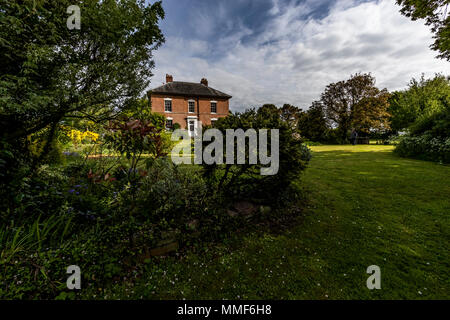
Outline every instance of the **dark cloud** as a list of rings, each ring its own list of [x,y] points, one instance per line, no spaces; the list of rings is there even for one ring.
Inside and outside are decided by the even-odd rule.
[[[174,34],[188,38],[216,41],[223,37],[228,37],[239,32],[243,28],[249,29],[256,35],[264,31],[265,25],[270,19],[270,9],[274,6],[271,0],[246,1],[238,0],[216,0],[212,1],[200,0],[189,0],[185,1],[175,0],[163,0],[163,6],[167,13],[167,18],[162,25],[163,29],[170,35]],[[243,38],[243,42],[250,39]]]
[[[306,108],[318,97],[328,83],[345,79],[357,72],[371,72],[378,79],[378,85],[392,90],[404,87],[413,76],[417,77],[423,72],[430,77],[436,72],[450,73],[449,62],[435,59],[435,53],[428,48],[432,41],[430,30],[420,21],[412,21],[399,13],[399,8],[392,0],[366,1],[344,0],[335,1],[323,0],[257,0],[164,0],[163,5],[166,11],[166,19],[161,25],[167,41],[155,54],[156,68],[152,86],[159,85],[164,79],[165,73],[173,73],[175,80],[198,81],[203,77],[207,77],[211,86],[232,95],[231,109],[237,110],[266,103],[284,104],[289,103]]]

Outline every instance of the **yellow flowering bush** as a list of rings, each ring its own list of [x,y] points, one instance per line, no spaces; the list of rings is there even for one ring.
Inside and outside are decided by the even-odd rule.
[[[99,134],[96,133],[88,130],[84,132],[75,129],[71,129],[67,134],[72,141],[75,145],[88,141],[95,142],[98,140]]]

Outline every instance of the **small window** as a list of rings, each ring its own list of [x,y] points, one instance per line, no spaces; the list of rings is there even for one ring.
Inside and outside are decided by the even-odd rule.
[[[211,102],[211,113],[217,113],[217,102]]]
[[[172,112],[172,100],[165,100],[165,112]]]
[[[166,128],[168,129],[172,129],[173,127],[173,120],[171,119],[166,119]]]
[[[211,121],[211,125],[214,126],[217,120],[217,118],[212,118]]]
[[[188,101],[188,112],[190,113],[194,113],[195,111],[195,101]]]

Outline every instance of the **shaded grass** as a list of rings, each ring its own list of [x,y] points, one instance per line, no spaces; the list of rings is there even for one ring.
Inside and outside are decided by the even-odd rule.
[[[450,261],[448,251],[450,236],[450,167],[424,161],[404,159],[392,154],[393,146],[361,145],[357,146],[313,146],[314,156],[301,181],[308,203],[301,218],[296,225],[280,234],[258,233],[236,236],[219,245],[191,249],[185,256],[160,258],[150,261],[144,273],[133,280],[120,281],[95,294],[106,298],[191,299],[408,299],[450,298]],[[376,264],[381,268],[381,290],[368,290],[366,286],[366,267]],[[86,291],[87,297],[92,297],[92,291]]]

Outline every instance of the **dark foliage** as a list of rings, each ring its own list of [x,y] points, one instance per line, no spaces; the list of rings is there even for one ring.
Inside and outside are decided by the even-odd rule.
[[[424,19],[426,24],[430,26],[434,35],[435,42],[431,46],[432,49],[438,51],[439,53],[438,57],[444,59],[450,60],[450,17],[448,14],[448,10],[449,0],[397,0],[397,4],[401,6],[401,13],[413,20]]]
[[[298,121],[298,128],[302,136],[306,139],[310,141],[319,142],[324,142],[329,140],[328,134],[329,130],[325,116],[325,112],[321,103],[316,101],[311,105],[309,109],[301,114]]]
[[[292,182],[306,166],[310,156],[308,149],[303,145],[303,141],[288,117],[288,121],[284,121],[279,109],[272,105],[265,105],[257,110],[252,109],[242,113],[235,113],[220,119],[215,123],[214,127],[222,132],[225,146],[226,142],[226,129],[253,129],[257,131],[261,129],[279,129],[279,169],[277,174],[273,175],[261,176],[261,164],[249,164],[249,144],[246,138],[246,164],[242,165],[225,164],[221,165],[214,164],[205,166],[205,175],[213,190],[221,190],[228,197],[265,199],[267,201],[273,201],[290,186]],[[268,138],[268,150],[272,149]],[[226,151],[224,157],[223,163],[226,163]]]
[[[450,163],[450,101],[447,99],[442,99],[441,102],[444,108],[427,116],[423,116],[411,125],[409,134],[402,138],[394,151],[402,156],[411,157],[427,160],[438,161],[446,163]]]

